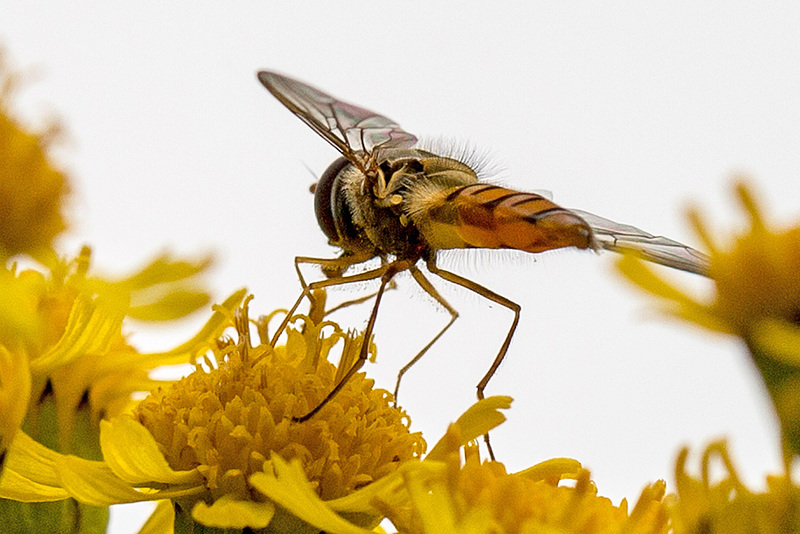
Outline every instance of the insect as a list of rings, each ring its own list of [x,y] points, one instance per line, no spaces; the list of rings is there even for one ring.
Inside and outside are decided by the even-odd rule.
[[[462,161],[418,148],[417,139],[389,118],[335,98],[297,80],[269,71],[260,71],[257,79],[287,108],[342,154],[322,174],[315,188],[315,210],[318,223],[332,245],[342,249],[338,258],[295,257],[295,267],[304,290],[271,340],[273,345],[302,301],[316,289],[355,282],[379,279],[380,283],[363,338],[369,341],[383,294],[394,275],[407,270],[420,287],[449,312],[450,319],[434,338],[399,372],[395,389],[396,399],[402,377],[459,317],[457,311],[444,299],[417,265],[424,262],[428,272],[456,285],[461,286],[511,310],[515,317],[492,364],[477,386],[478,399],[484,398],[485,388],[506,355],[520,317],[520,305],[467,278],[437,266],[437,252],[447,249],[485,248],[492,249],[508,248],[534,253],[565,247],[593,250],[605,249],[620,252],[634,249],[645,259],[684,271],[705,275],[708,261],[703,254],[676,241],[581,211],[564,209],[541,195],[516,191],[481,181],[473,167]],[[320,404],[296,421],[304,421],[314,416],[364,364],[369,346],[365,341],[358,359]],[[302,264],[318,265],[327,278],[306,284],[300,268]],[[347,268],[378,257],[381,266],[355,274],[346,274]]]

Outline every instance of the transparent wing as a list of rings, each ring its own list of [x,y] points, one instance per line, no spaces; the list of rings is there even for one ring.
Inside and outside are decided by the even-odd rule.
[[[269,71],[260,71],[257,76],[261,83],[282,103],[304,122],[335,147],[344,156],[362,170],[366,171],[367,160],[376,148],[407,148],[417,144],[417,137],[403,130],[391,119],[363,108],[339,100],[317,89],[291,78]]]
[[[705,254],[679,242],[662,236],[656,236],[629,225],[620,224],[581,210],[569,209],[574,213],[580,216],[588,223],[594,232],[597,243],[601,248],[617,252],[636,251],[646,260],[673,268],[706,276],[708,275],[708,258]]]

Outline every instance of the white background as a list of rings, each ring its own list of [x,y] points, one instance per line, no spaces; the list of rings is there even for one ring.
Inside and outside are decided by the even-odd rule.
[[[29,117],[59,117],[68,129],[68,143],[58,154],[74,180],[73,229],[61,249],[73,255],[84,242],[92,244],[96,269],[122,275],[164,249],[190,255],[213,251],[219,259],[210,279],[217,301],[244,285],[255,294],[254,315],[292,304],[299,290],[291,259],[296,255],[333,256],[315,222],[308,184],[334,159],[336,152],[288,112],[254,78],[258,68],[276,69],[392,118],[416,135],[465,141],[488,152],[501,172],[493,177],[523,190],[551,189],[557,202],[700,246],[682,215],[688,203],[699,205],[724,233],[742,223],[731,196],[731,178],[736,171],[749,173],[773,220],[789,223],[800,215],[800,7],[792,2],[675,2],[659,6],[637,2],[542,2],[433,4],[426,2],[312,3],[194,2],[190,8],[164,2],[4,2],[0,9],[0,37],[17,67],[32,68],[38,78],[20,93],[17,107]],[[554,456],[575,457],[591,470],[602,495],[635,501],[643,484],[662,477],[671,482],[675,453],[683,443],[698,451],[708,440],[726,436],[747,481],[760,487],[765,473],[778,470],[777,426],[743,349],[734,341],[655,314],[654,305],[614,273],[613,255],[563,251],[535,256],[513,253],[466,254],[443,263],[523,305],[523,315],[513,345],[487,392],[516,398],[507,422],[493,434],[495,451],[512,471]],[[507,310],[438,284],[463,315],[449,333],[407,377],[399,398],[431,444],[474,399],[474,387],[496,353],[512,317]],[[407,278],[386,297],[376,331],[380,362],[366,367],[381,387],[392,388],[396,371],[448,318]],[[188,334],[203,318],[181,328],[133,339],[146,347],[165,346]],[[134,532],[145,517],[142,508],[126,507],[114,516],[113,533]],[[360,306],[336,317],[344,326],[363,327],[369,308]],[[674,278],[703,292],[709,287],[696,276],[677,273]],[[338,298],[361,294],[352,290],[338,292]]]

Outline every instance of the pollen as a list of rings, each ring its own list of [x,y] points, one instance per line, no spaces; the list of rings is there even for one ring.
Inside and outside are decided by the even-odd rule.
[[[170,466],[175,470],[197,469],[205,478],[205,483],[213,499],[232,494],[239,499],[263,500],[246,482],[251,474],[272,469],[270,458],[274,453],[286,460],[300,459],[307,478],[323,500],[341,497],[392,472],[404,461],[420,457],[425,451],[425,443],[420,434],[409,432],[410,421],[403,411],[391,406],[392,397],[387,391],[373,388],[373,381],[358,373],[348,381],[344,388],[311,419],[301,423],[292,419],[305,415],[323,399],[347,369],[365,339],[359,335],[341,332],[333,323],[314,324],[306,317],[296,317],[304,324],[298,329],[288,329],[286,346],[275,349],[268,344],[251,345],[245,304],[237,321],[238,340],[226,339],[220,340],[205,364],[170,388],[156,390],[136,408],[135,416],[153,434]],[[343,345],[339,369],[326,358],[334,345]],[[265,323],[256,323],[263,339],[267,339]]]

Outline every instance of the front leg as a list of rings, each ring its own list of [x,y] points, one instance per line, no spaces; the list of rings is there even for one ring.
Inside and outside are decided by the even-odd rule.
[[[296,422],[305,422],[318,413],[330,400],[334,398],[353,376],[363,365],[367,359],[370,342],[382,296],[394,276],[399,272],[409,269],[412,265],[404,260],[397,260],[367,272],[337,279],[325,280],[314,282],[308,285],[308,289],[312,291],[321,288],[346,283],[380,278],[381,284],[376,295],[374,305],[365,329],[362,334],[363,339],[358,358],[334,387],[320,403],[303,416],[292,418]]]
[[[380,277],[381,273],[363,278],[358,278],[377,271],[377,269],[350,276],[329,276],[327,280],[308,284],[304,279],[300,265],[305,264],[320,265],[324,273],[337,272],[342,273],[349,267],[365,261],[371,258],[358,255],[343,255],[337,258],[295,257],[294,264],[302,288],[302,292],[281,323],[270,341],[270,345],[274,347],[279,337],[285,329],[304,298],[308,298],[313,307],[314,298],[311,292],[315,289],[364,280],[368,280]]]

